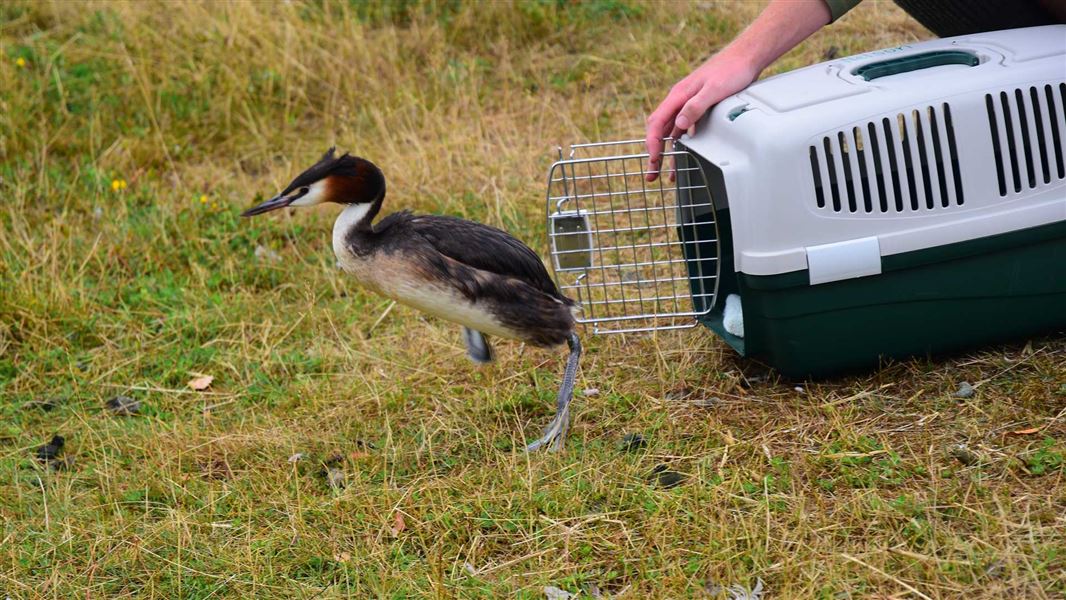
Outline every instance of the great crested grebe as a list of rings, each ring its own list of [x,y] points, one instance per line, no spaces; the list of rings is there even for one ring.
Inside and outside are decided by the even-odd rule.
[[[339,268],[353,275],[366,287],[396,301],[463,326],[463,336],[470,358],[482,364],[494,358],[486,335],[519,340],[544,348],[568,343],[570,352],[558,396],[556,414],[541,438],[526,446],[529,452],[545,446],[562,450],[569,421],[569,410],[581,349],[572,313],[576,303],[561,294],[537,254],[519,240],[499,229],[454,217],[413,214],[405,210],[388,215],[373,225],[386,193],[385,177],[377,166],[365,159],[345,154],[338,157],[332,147],[318,162],[296,177],[280,194],[242,213],[245,218],[285,207],[310,206],[326,202],[346,205],[334,224],[332,240]]]

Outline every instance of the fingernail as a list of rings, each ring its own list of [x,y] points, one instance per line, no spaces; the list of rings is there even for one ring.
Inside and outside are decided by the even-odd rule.
[[[678,129],[687,130],[691,125],[690,121],[687,117],[683,115],[679,115],[676,120],[675,124]]]

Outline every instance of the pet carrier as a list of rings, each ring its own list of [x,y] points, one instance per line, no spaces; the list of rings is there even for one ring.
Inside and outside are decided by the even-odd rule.
[[[1066,26],[1047,26],[928,41],[830,61],[766,79],[721,102],[699,123],[696,134],[673,142],[664,164],[676,161],[676,182],[645,182],[646,157],[639,141],[574,145],[549,173],[548,222],[553,266],[561,289],[582,304],[580,319],[598,333],[631,332],[706,324],[742,355],[759,358],[789,376],[816,376],[877,365],[880,358],[937,353],[1066,329]]]

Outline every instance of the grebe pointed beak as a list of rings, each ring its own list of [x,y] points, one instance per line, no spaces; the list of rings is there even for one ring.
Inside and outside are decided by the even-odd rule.
[[[241,213],[241,217],[248,217],[268,212],[285,207],[291,204],[297,198],[279,195],[268,200]]]

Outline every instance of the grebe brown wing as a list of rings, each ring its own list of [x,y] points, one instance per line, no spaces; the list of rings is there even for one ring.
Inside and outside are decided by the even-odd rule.
[[[453,217],[420,215],[409,218],[408,225],[442,254],[458,262],[480,270],[518,279],[553,297],[571,303],[560,292],[547,271],[540,257],[526,245],[506,232],[493,227]]]

